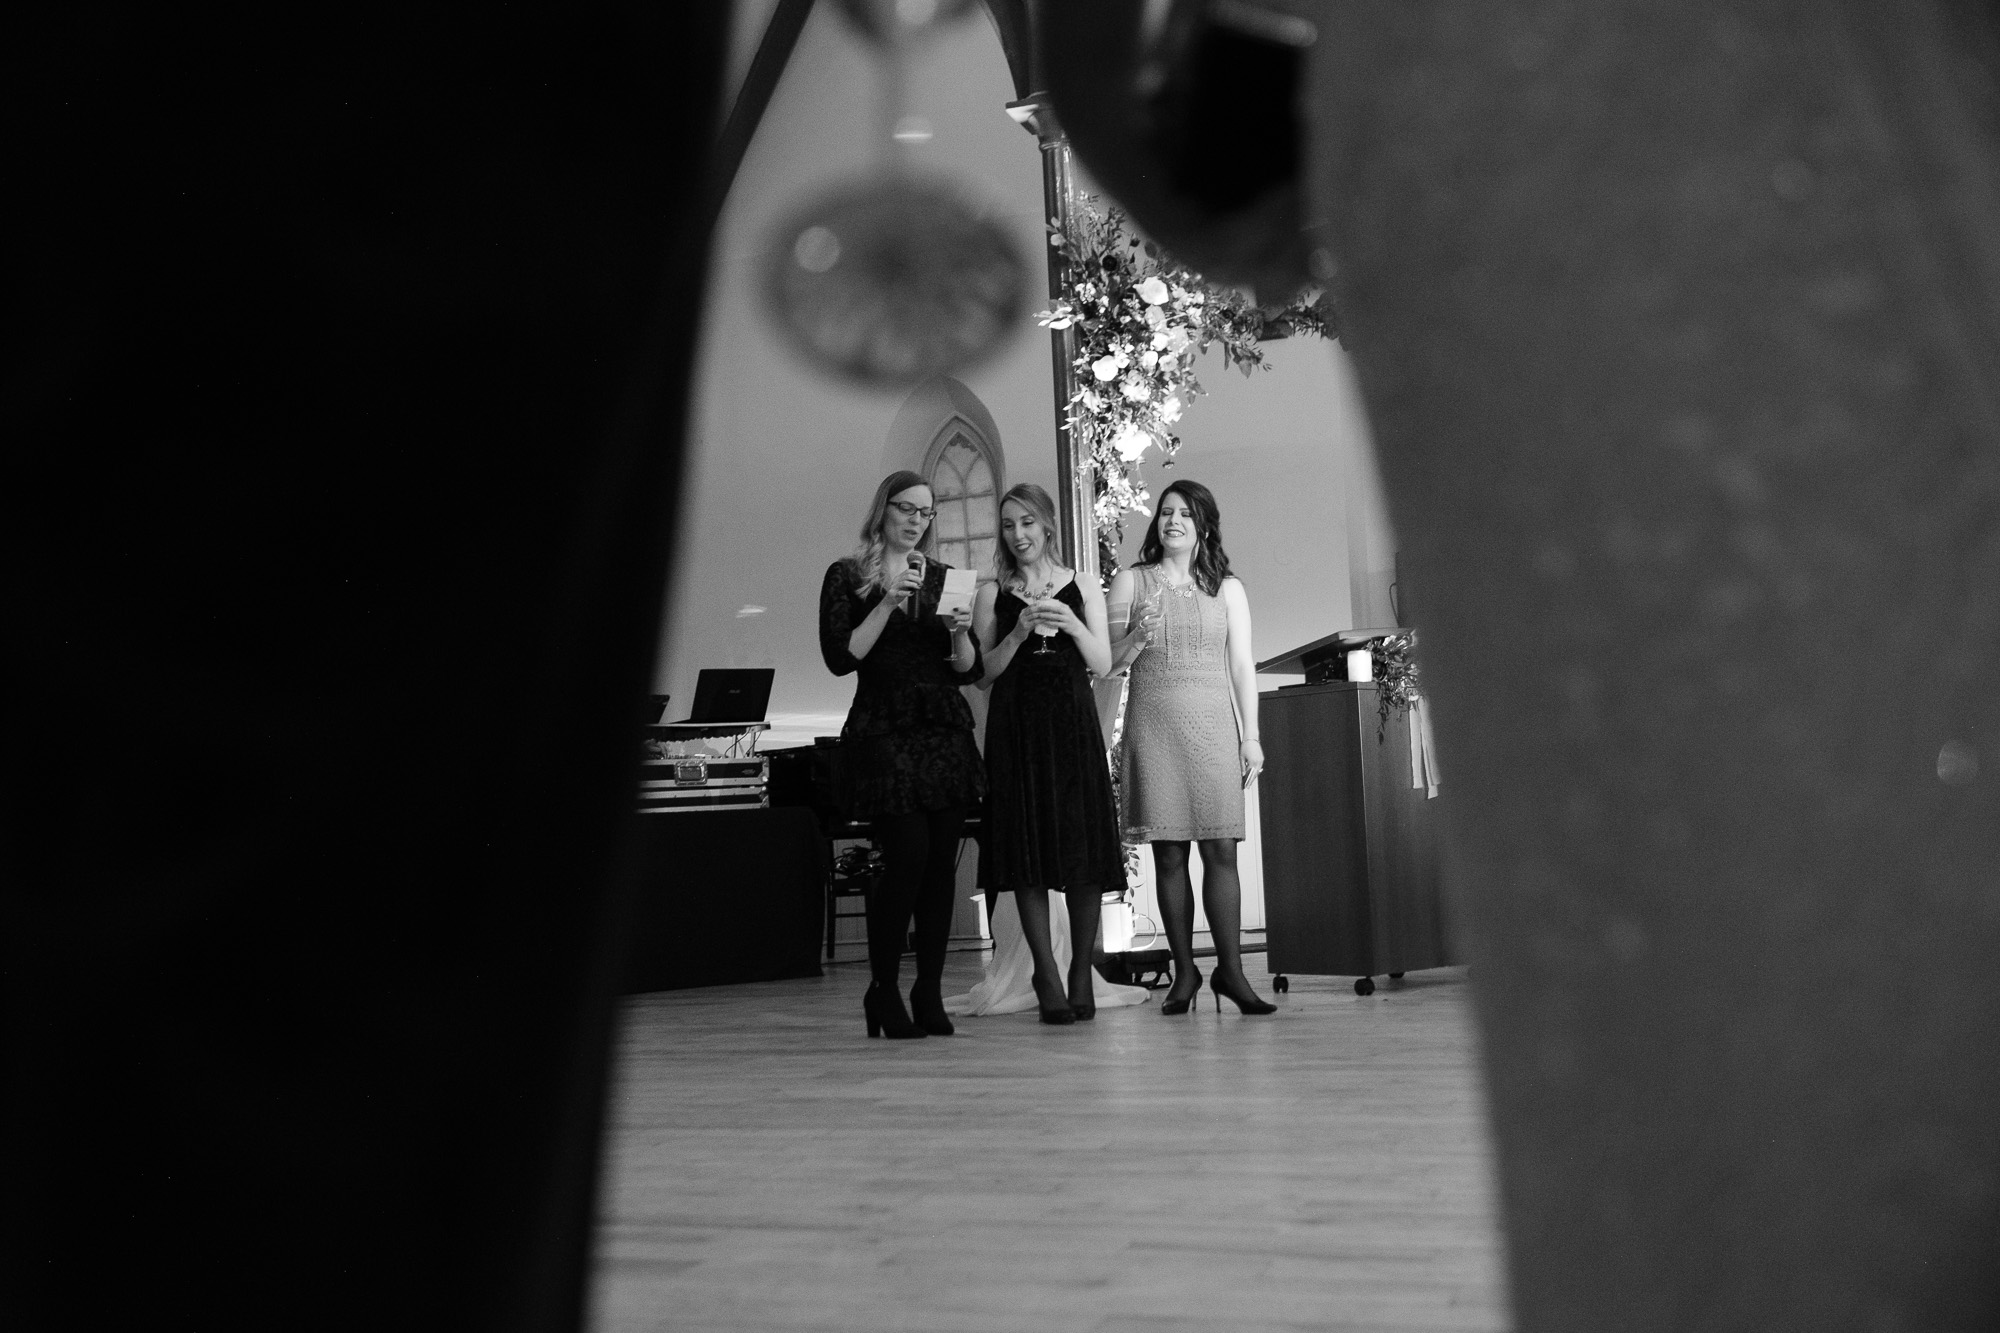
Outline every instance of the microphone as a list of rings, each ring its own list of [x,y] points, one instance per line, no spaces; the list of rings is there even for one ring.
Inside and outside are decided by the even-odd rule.
[[[912,551],[907,558],[907,564],[909,568],[918,571],[921,576],[925,566],[924,556],[920,552]],[[914,590],[905,596],[904,607],[905,614],[914,618],[919,591]]]

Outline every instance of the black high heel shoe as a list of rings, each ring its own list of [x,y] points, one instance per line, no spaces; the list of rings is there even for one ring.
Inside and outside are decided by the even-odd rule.
[[[893,988],[872,983],[864,996],[864,1012],[868,1037],[884,1036],[889,1039],[911,1039],[926,1037],[926,1031],[911,1020],[905,1010],[900,994]]]
[[[1202,975],[1198,969],[1189,968],[1195,980],[1187,993],[1184,997],[1176,997],[1171,994],[1161,1002],[1160,1011],[1164,1016],[1176,1016],[1189,1012],[1193,1002],[1200,989],[1202,982]]]
[[[1266,1015],[1276,1012],[1277,1008],[1275,1004],[1258,998],[1250,989],[1246,978],[1244,982],[1245,995],[1241,996],[1235,993],[1233,986],[1226,990],[1220,973],[1210,981],[1211,992],[1215,997],[1215,1006],[1218,1013],[1221,999],[1226,997],[1232,1001],[1241,1013],[1248,1015]]]
[[[1066,991],[1062,991],[1063,999],[1059,1007],[1049,1008],[1042,1003],[1042,988],[1037,977],[1034,983],[1040,1022],[1049,1025],[1073,1025],[1077,1020],[1077,1015],[1072,1007],[1068,1004]]]
[[[1096,1010],[1094,991],[1094,983],[1087,981],[1084,993],[1088,998],[1082,1004],[1072,999],[1068,1005],[1078,1022],[1094,1020]]]
[[[954,1034],[955,1028],[943,1006],[939,984],[918,982],[910,993],[910,1009],[914,1023],[929,1035],[948,1036]]]

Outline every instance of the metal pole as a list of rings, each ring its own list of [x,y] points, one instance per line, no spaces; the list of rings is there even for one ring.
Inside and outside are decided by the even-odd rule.
[[[1063,559],[1082,576],[1100,577],[1094,508],[1095,480],[1088,458],[1080,455],[1067,423],[1068,404],[1077,387],[1074,369],[1075,332],[1051,329],[1051,345],[1057,463],[1059,537]],[[1070,146],[1052,111],[1046,94],[1036,93],[1007,105],[1009,116],[1037,136],[1041,148],[1046,217],[1066,231],[1070,223],[1074,194]],[[1060,298],[1064,260],[1053,247],[1048,247],[1048,282],[1051,301]]]

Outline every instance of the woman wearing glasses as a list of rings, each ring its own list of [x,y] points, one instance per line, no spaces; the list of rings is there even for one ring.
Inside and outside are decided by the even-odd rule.
[[[940,986],[952,915],[958,846],[964,822],[984,793],[983,763],[974,741],[972,713],[958,687],[979,681],[983,668],[968,609],[943,617],[937,612],[946,566],[934,557],[932,491],[917,473],[901,470],[882,481],[870,505],[856,552],[828,567],[819,600],[822,656],[834,675],[858,674],[857,689],[842,734],[847,815],[870,823],[885,868],[866,901],[871,984],[863,1000],[868,1035],[907,1038],[950,1034],[954,1028],[943,1007]],[[900,958],[914,917],[918,976],[906,1011],[899,987]]]
[[[1240,954],[1240,889],[1235,846],[1245,835],[1244,792],[1263,766],[1248,599],[1222,547],[1218,506],[1208,489],[1193,481],[1176,481],[1162,494],[1135,566],[1116,574],[1109,595],[1111,623],[1123,631],[1113,650],[1113,669],[1130,664],[1130,683],[1120,757],[1124,833],[1130,842],[1151,842],[1163,925],[1174,960],[1174,981],[1160,1008],[1165,1015],[1187,1012],[1202,980],[1192,955],[1193,898],[1188,863],[1190,841],[1200,848],[1204,871],[1203,900],[1217,955],[1210,989],[1248,1014],[1270,1014],[1276,1007],[1256,996],[1242,970]]]

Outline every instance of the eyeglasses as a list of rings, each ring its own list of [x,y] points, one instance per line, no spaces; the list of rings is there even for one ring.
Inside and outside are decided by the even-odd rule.
[[[914,504],[897,500],[889,500],[887,505],[907,517],[930,520],[936,512],[934,507],[921,507]]]

